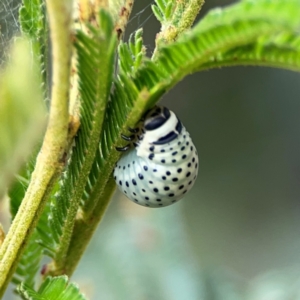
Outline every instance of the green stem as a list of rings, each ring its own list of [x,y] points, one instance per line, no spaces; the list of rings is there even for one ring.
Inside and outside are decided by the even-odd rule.
[[[70,31],[71,19],[72,1],[46,0],[49,18],[52,47],[53,75],[52,82],[52,95],[49,119],[48,125],[41,151],[37,158],[36,166],[32,176],[31,181],[21,205],[6,237],[0,249],[0,296],[1,298],[17,264],[17,260],[21,255],[37,220],[42,211],[47,199],[50,190],[64,164],[64,155],[68,145],[68,125],[69,121],[68,108],[69,83],[70,69],[71,45],[71,36]]]
[[[115,182],[112,175],[107,183],[104,193],[98,200],[98,203],[93,212],[88,219],[78,219],[75,223],[71,242],[69,246],[69,252],[67,253],[64,268],[64,273],[71,276],[75,269],[78,263],[95,231],[104,214],[115,189]]]

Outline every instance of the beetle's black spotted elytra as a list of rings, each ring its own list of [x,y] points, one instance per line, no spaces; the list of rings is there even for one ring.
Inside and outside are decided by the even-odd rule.
[[[139,128],[132,131],[133,135],[125,139],[132,143],[124,148],[118,148],[116,149],[125,152],[116,165],[114,171],[114,178],[120,190],[132,201],[140,205],[148,207],[162,207],[170,205],[176,202],[182,198],[190,191],[196,180],[198,171],[198,154],[188,132],[174,113],[165,107],[157,106],[146,114]]]

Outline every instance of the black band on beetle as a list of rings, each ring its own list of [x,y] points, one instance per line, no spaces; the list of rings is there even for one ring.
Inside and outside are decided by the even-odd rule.
[[[155,145],[162,145],[168,143],[177,138],[178,135],[173,131],[171,131],[171,132],[163,137],[162,137],[157,141],[152,143]]]
[[[144,126],[146,130],[154,130],[160,127],[167,121],[163,116],[158,116],[160,117],[156,117],[151,120],[147,120],[145,123],[145,126]]]
[[[178,121],[176,127],[176,131],[179,133],[181,133],[182,129],[182,124],[180,120],[178,118]]]

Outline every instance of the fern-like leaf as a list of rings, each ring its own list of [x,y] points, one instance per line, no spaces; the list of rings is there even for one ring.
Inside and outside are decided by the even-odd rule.
[[[98,147],[102,125],[104,121],[105,111],[107,104],[112,82],[114,55],[116,48],[116,36],[113,32],[113,23],[108,13],[103,10],[99,14],[100,28],[89,27],[89,36],[80,31],[77,33],[75,46],[77,51],[78,61],[78,73],[80,80],[81,114],[81,126],[75,141],[75,145],[68,166],[60,184],[60,190],[53,201],[50,223],[54,244],[48,246],[50,248],[56,248],[55,258],[58,273],[59,265],[63,263],[69,245],[69,241],[78,208],[87,179],[90,170]]]
[[[150,94],[168,90],[184,77],[189,74],[206,68],[234,64],[240,59],[244,64],[278,66],[289,69],[300,70],[299,32],[300,24],[300,6],[298,0],[288,0],[283,2],[278,0],[260,0],[254,1],[246,0],[225,9],[216,9],[212,11],[189,32],[173,44],[162,48],[155,62],[148,61],[137,71],[134,81],[139,90],[146,87]],[[152,105],[157,101],[154,97]]]
[[[46,25],[45,14],[46,13],[45,6],[45,1],[41,0],[23,0],[19,12],[19,20],[22,33],[29,38],[31,43],[31,47],[33,51],[34,56],[39,62],[41,72],[43,76],[43,82],[45,94],[47,97],[48,92],[46,64],[47,60],[47,55],[48,51],[47,46],[48,30]]]
[[[120,42],[118,51],[119,55],[119,59],[120,73],[125,74],[130,77],[134,75],[134,74],[142,64],[143,60],[146,56],[146,50],[143,44],[142,34],[144,30],[140,29],[130,36],[128,43]]]
[[[75,284],[69,283],[67,276],[60,276],[58,277],[49,277],[45,280],[41,286],[38,291],[36,291],[30,287],[29,287],[23,283],[18,287],[18,293],[26,300],[86,300],[85,295],[81,294],[78,288]]]

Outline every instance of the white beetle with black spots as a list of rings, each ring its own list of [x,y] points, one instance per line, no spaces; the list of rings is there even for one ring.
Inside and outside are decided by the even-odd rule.
[[[125,152],[116,165],[114,171],[114,178],[120,190],[132,201],[140,205],[154,208],[167,206],[172,204],[184,197],[194,184],[197,177],[198,169],[198,154],[189,134],[181,122],[174,113],[165,107],[156,106],[147,113],[136,130],[132,130],[134,133],[131,137],[121,136],[132,143],[124,148],[117,148],[117,150]]]

